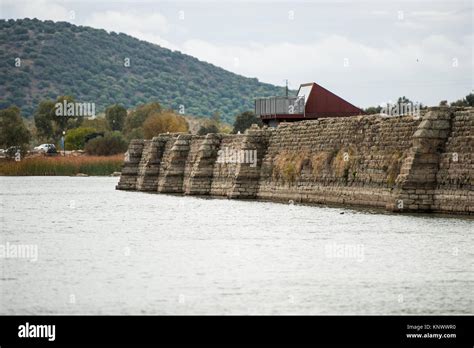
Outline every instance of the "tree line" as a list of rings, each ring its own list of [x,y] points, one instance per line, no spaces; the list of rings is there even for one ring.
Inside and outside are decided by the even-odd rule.
[[[458,100],[450,103],[446,100],[440,101],[439,106],[444,106],[463,107],[474,106],[474,94],[470,93],[465,97]],[[380,106],[373,106],[363,109],[366,114],[377,114],[381,112],[383,107],[379,105]],[[397,99],[397,104],[405,103],[413,103],[408,97],[402,96]],[[428,107],[420,103],[420,109]]]
[[[103,115],[92,118],[74,115],[57,115],[57,107],[65,103],[74,104],[76,100],[70,96],[61,96],[54,100],[44,100],[40,102],[33,115],[33,124],[27,125],[25,120],[21,115],[20,107],[12,106],[0,111],[0,124],[1,128],[0,147],[7,148],[13,146],[21,147],[21,152],[26,153],[31,143],[50,143],[58,146],[63,135],[65,150],[83,150],[90,155],[111,155],[126,152],[129,140],[137,138],[150,139],[162,133],[189,132],[189,125],[184,116],[162,106],[158,101],[140,105],[134,109],[128,110],[122,105],[116,104],[108,106]],[[219,112],[215,112],[210,119],[202,119],[198,134],[225,132],[243,132],[254,123],[261,125],[261,121],[251,112],[244,112],[236,116],[233,129],[221,120]]]
[[[30,143],[49,143],[58,145],[62,136],[66,137],[64,144],[66,150],[83,150],[90,155],[111,155],[126,152],[129,140],[139,138],[150,139],[162,133],[189,132],[189,124],[184,116],[162,106],[159,102],[152,102],[140,105],[128,111],[123,105],[115,104],[106,108],[104,115],[93,118],[71,115],[57,116],[57,106],[66,103],[75,103],[75,99],[70,96],[61,96],[54,100],[44,100],[40,102],[33,116],[34,125],[28,126],[21,114],[21,109],[13,105],[0,111],[0,148],[19,147],[24,154],[28,150]],[[235,121],[232,128],[221,120],[220,112],[214,112],[210,119],[201,119],[197,134],[202,135],[221,132],[228,133],[242,133],[254,123],[262,127],[262,122],[252,111],[245,111],[235,116]],[[474,94],[471,93],[464,98],[452,102],[449,106],[474,106]],[[367,114],[376,114],[381,112],[382,106],[367,108],[363,111]],[[404,96],[397,99],[397,103],[412,103],[409,99]],[[448,106],[448,101],[441,101],[439,106]]]

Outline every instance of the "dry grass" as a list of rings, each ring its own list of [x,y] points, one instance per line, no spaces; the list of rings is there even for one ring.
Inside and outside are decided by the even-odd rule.
[[[303,170],[309,169],[312,176],[319,176],[324,170],[333,171],[338,176],[342,176],[346,175],[351,164],[355,162],[355,149],[351,147],[347,149],[342,149],[337,152],[335,151],[321,151],[312,153],[307,150],[302,151],[297,153],[293,152],[284,151],[278,154],[274,159],[273,178],[276,179],[282,179],[287,182],[293,182],[300,178]],[[346,151],[349,155],[348,161],[344,161],[344,154]]]
[[[388,185],[392,185],[395,183],[396,179],[400,172],[404,157],[402,153],[398,151],[396,151],[388,158],[387,158],[385,162],[383,168],[385,169],[386,167],[387,178],[386,180]]]
[[[27,158],[21,161],[4,161],[0,163],[0,175],[19,176],[68,176],[80,173],[91,175],[109,175],[116,171],[120,171],[124,156],[121,154],[110,156],[91,156],[69,157],[58,156],[52,157],[43,157]]]
[[[282,178],[285,182],[294,182],[300,175],[304,164],[308,162],[309,158],[309,155],[307,151],[297,153],[285,151],[278,154],[275,158],[274,162],[273,177],[276,179]]]
[[[346,148],[341,148],[337,153],[333,162],[333,167],[336,177],[343,177],[347,179],[350,168],[356,163],[357,157],[357,152],[354,146],[350,146]]]
[[[320,174],[323,170],[329,168],[330,165],[333,160],[335,153],[334,151],[322,151],[316,153],[311,156],[312,174],[316,175]]]

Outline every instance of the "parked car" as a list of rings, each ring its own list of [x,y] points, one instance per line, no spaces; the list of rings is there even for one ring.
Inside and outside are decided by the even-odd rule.
[[[34,148],[34,151],[37,152],[51,153],[55,153],[57,152],[56,148],[54,144],[42,144]]]

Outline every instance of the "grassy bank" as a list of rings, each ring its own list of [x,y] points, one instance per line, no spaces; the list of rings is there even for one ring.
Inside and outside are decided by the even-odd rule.
[[[124,156],[120,154],[112,156],[92,156],[70,157],[57,156],[55,157],[43,157],[27,158],[21,161],[8,161],[0,162],[0,175],[17,176],[66,176],[75,175],[79,173],[83,173],[89,175],[109,175],[116,171],[120,171]]]

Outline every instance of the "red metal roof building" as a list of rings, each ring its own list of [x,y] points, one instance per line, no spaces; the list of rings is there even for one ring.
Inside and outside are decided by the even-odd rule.
[[[364,114],[362,110],[319,85],[314,83],[301,84],[296,97],[278,97],[260,98],[255,100],[255,114],[261,118],[264,123],[275,127],[279,122],[287,122],[321,118],[322,117],[343,117]]]

